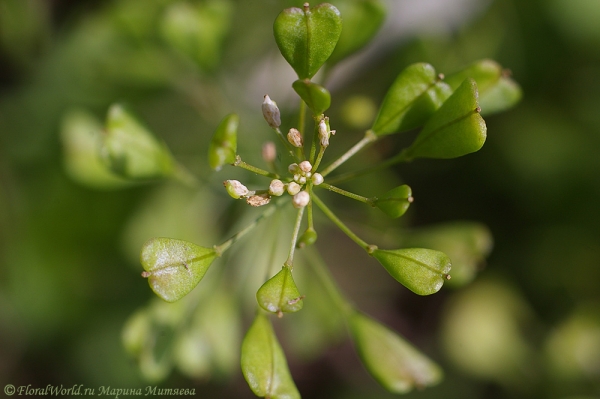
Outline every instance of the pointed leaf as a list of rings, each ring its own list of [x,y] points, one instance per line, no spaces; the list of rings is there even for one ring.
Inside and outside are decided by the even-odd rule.
[[[306,79],[296,81],[291,85],[295,91],[308,106],[312,110],[314,115],[321,115],[331,106],[331,96],[328,90],[321,86]]]
[[[268,312],[275,313],[282,317],[282,312],[291,313],[296,312],[302,309],[303,305],[303,300],[294,281],[290,268],[285,265],[277,274],[263,284],[259,289],[256,294],[259,305]]]
[[[364,365],[371,374],[380,384],[393,393],[406,393],[415,388],[422,388],[439,383],[442,378],[442,371],[436,364],[412,346],[396,333],[372,319],[359,313],[355,313],[348,319],[354,343]]]
[[[256,316],[242,343],[241,356],[241,365],[243,374],[249,386],[256,396],[272,399],[300,399],[300,395],[291,377],[285,356],[272,328],[270,321],[266,315],[261,313]]]
[[[379,30],[383,23],[385,18],[386,12],[384,4],[379,0],[364,0],[360,1],[342,2],[338,6],[343,17],[344,28],[333,53],[328,61],[328,67],[346,58],[353,53],[359,50],[372,39]]]
[[[395,188],[380,196],[374,201],[374,205],[380,209],[390,217],[393,218],[397,218],[401,216],[406,212],[413,200],[411,188],[407,185],[402,185]]]
[[[151,132],[138,121],[123,105],[115,104],[109,108],[106,124],[106,129],[101,154],[102,158],[113,172],[121,176],[132,179],[150,179],[169,176],[173,174],[174,164],[172,157],[165,145],[154,137]]]
[[[509,73],[493,60],[485,59],[476,62],[462,70],[447,77],[445,80],[453,89],[457,89],[465,79],[471,78],[476,81],[479,93],[479,101],[482,111],[482,115],[489,115],[506,110],[516,104],[520,99],[522,95],[521,88],[514,80],[510,78]]]
[[[376,119],[371,130],[380,136],[402,131],[406,131],[423,125],[450,95],[452,91],[448,85],[442,82],[431,65],[424,63],[418,63],[409,66],[400,73],[388,91],[383,101]]]
[[[337,8],[330,4],[324,3],[309,9],[307,5],[303,9],[294,7],[286,9],[279,14],[274,23],[274,34],[276,42],[282,55],[295,71],[300,79],[309,79],[315,75],[332,53],[340,36],[342,28],[341,16]]]
[[[406,160],[422,157],[431,158],[453,158],[468,154],[479,150],[485,142],[487,129],[485,122],[479,113],[478,94],[476,82],[470,78],[465,81],[427,122],[411,146],[403,152]]]
[[[142,273],[142,277],[147,277],[151,288],[159,297],[168,302],[177,301],[189,293],[200,281],[217,255],[214,249],[202,247],[186,241],[167,238],[154,238],[145,243],[141,252],[141,263],[146,271]]]
[[[209,145],[208,158],[210,167],[215,170],[220,170],[224,164],[234,164],[237,153],[237,133],[239,122],[239,117],[235,114],[229,114],[222,120],[213,136]]]
[[[447,255],[439,251],[429,249],[415,248],[408,248],[406,249],[388,250],[376,249],[371,255],[377,259],[384,267],[390,275],[410,290],[419,295],[429,295],[435,293],[440,290],[443,285],[444,281],[448,279],[451,266],[451,262]]]

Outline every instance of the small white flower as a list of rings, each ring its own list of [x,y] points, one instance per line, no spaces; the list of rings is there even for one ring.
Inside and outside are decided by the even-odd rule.
[[[306,161],[303,161],[298,165],[301,171],[305,173],[307,173],[311,171],[312,170],[312,166],[310,162],[305,160]]]
[[[281,180],[275,179],[273,180],[272,180],[269,186],[269,194],[275,196],[281,196],[285,191],[285,186],[284,184]]]
[[[229,195],[235,199],[238,199],[245,196],[249,194],[249,189],[237,180],[227,180],[223,183]]]
[[[310,196],[308,192],[306,191],[301,191],[294,195],[293,200],[293,206],[296,208],[302,208],[306,206],[307,206],[310,201]]]
[[[292,195],[296,195],[301,189],[301,186],[295,182],[290,182],[287,187],[287,190],[288,194]]]
[[[314,185],[319,185],[324,182],[324,180],[323,176],[319,173],[316,173],[312,175],[311,179]]]

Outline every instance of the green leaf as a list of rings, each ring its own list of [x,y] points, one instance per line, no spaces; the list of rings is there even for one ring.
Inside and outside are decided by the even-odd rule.
[[[479,93],[479,100],[482,115],[486,116],[506,110],[515,105],[522,98],[522,92],[519,86],[499,64],[492,60],[484,59],[474,63],[462,70],[448,76],[445,80],[454,90],[458,88],[465,79],[471,78],[476,81]]]
[[[328,90],[321,86],[306,79],[301,80],[296,80],[292,85],[292,87],[313,112],[313,114],[317,116],[322,114],[331,106],[331,96]]]
[[[417,248],[408,248],[406,249],[388,250],[376,249],[370,254],[374,257],[382,264],[389,274],[406,287],[418,295],[429,295],[435,293],[441,289],[445,280],[449,278],[449,274],[451,267],[451,262],[447,255],[439,251],[429,249]]]
[[[170,153],[164,143],[157,140],[148,129],[137,120],[130,111],[120,104],[116,104],[111,106],[108,112],[105,134],[101,151],[102,159],[113,172],[123,177],[134,179],[151,179],[170,176],[174,173],[174,162]]]
[[[485,122],[479,113],[478,94],[476,82],[470,78],[465,80],[453,94],[427,122],[411,146],[404,151],[404,160],[410,160],[421,157],[430,158],[453,158],[477,151],[484,145],[487,130]]]
[[[444,375],[438,365],[421,353],[396,333],[372,319],[359,313],[354,313],[349,319],[350,329],[355,346],[364,365],[371,374],[380,384],[391,392],[401,394],[406,393],[415,388],[422,388],[439,383]]]
[[[330,4],[324,3],[311,8],[307,6],[301,9],[294,7],[283,10],[276,19],[274,25],[274,34],[276,42],[282,55],[295,71],[300,79],[312,78],[331,55],[336,45],[342,30],[342,20],[338,9]]]
[[[410,130],[423,125],[450,95],[452,91],[448,85],[441,81],[435,70],[431,65],[424,63],[417,63],[409,66],[400,73],[388,91],[383,101],[376,119],[371,129],[379,136]]]
[[[278,273],[263,284],[258,290],[256,295],[259,305],[268,312],[275,313],[281,318],[282,312],[291,313],[301,310],[303,306],[303,300],[294,281],[290,268],[288,266],[284,266]]]
[[[390,217],[393,218],[397,218],[401,216],[406,212],[413,200],[411,188],[407,185],[402,185],[391,190],[379,197],[374,201],[374,205],[380,209]]]
[[[202,247],[186,241],[168,238],[153,238],[144,244],[141,253],[141,262],[145,271],[142,276],[147,277],[151,288],[159,297],[168,302],[177,301],[189,293],[200,281],[217,255],[214,249]]]
[[[331,56],[328,61],[328,66],[335,64],[362,48],[372,39],[379,30],[383,23],[385,18],[386,12],[384,4],[378,0],[359,0],[361,1],[342,2],[338,6],[343,17],[344,30],[343,29],[338,42]]]
[[[239,122],[239,117],[235,114],[229,114],[222,120],[213,136],[209,145],[208,155],[208,159],[210,167],[215,170],[220,170],[224,164],[234,164],[237,153],[237,133]]]
[[[269,319],[265,314],[258,314],[243,340],[241,352],[241,365],[243,374],[249,386],[256,396],[272,399],[300,399],[300,395],[291,376],[284,353],[276,337]]]

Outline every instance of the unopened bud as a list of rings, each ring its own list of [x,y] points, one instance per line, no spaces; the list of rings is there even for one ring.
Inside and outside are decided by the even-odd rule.
[[[271,198],[268,194],[261,194],[259,195],[253,195],[247,198],[246,201],[248,204],[254,207],[258,207],[263,206],[269,203]]]
[[[323,119],[319,122],[318,127],[318,131],[319,135],[320,143],[322,147],[328,147],[329,145],[329,141],[330,133],[326,123],[324,119]]]
[[[264,101],[262,104],[262,109],[263,115],[269,126],[275,129],[281,125],[280,113],[279,109],[274,101],[272,101],[268,95],[264,95]]]
[[[272,180],[269,186],[269,194],[272,195],[277,196],[281,196],[285,191],[285,185],[281,180],[275,179],[273,180]]]
[[[293,174],[298,174],[301,170],[298,165],[299,164],[293,163],[288,166],[288,171]]]
[[[298,166],[302,172],[307,173],[311,171],[312,170],[312,166],[310,162],[308,161],[302,161]]]
[[[290,182],[287,187],[287,190],[288,194],[292,195],[296,195],[301,189],[301,186],[295,182]]]
[[[274,143],[270,141],[265,143],[264,142],[262,149],[262,157],[265,162],[272,163],[276,160],[276,148],[275,143]]]
[[[232,198],[237,199],[248,195],[249,191],[246,186],[245,186],[236,180],[227,180],[223,183],[228,193]]]
[[[287,137],[288,141],[295,147],[298,148],[302,148],[303,146],[303,138],[301,134],[298,129],[292,128],[288,131]]]
[[[312,175],[311,179],[314,185],[319,185],[324,182],[324,180],[323,176],[319,173],[316,173]]]
[[[310,201],[310,196],[308,192],[306,191],[301,191],[294,195],[293,200],[293,206],[296,208],[302,208],[306,206],[307,206]]]

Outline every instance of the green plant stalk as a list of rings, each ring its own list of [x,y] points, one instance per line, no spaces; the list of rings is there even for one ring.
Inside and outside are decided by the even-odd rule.
[[[402,150],[399,154],[371,167],[359,170],[354,172],[350,172],[328,179],[329,183],[341,183],[352,179],[358,177],[374,172],[385,169],[399,163],[404,162],[409,162],[411,158],[408,158],[406,154],[406,150]]]
[[[298,237],[299,232],[305,207],[303,207],[298,210],[291,241],[289,254],[287,259],[284,264],[284,266],[290,267],[290,271],[293,270],[293,261],[295,252],[296,244]]]
[[[302,100],[300,101],[299,116],[298,125],[298,129],[302,136],[303,138],[305,134],[305,129],[306,125],[305,121],[306,117],[306,107],[307,109],[306,103]]]
[[[220,256],[227,250],[237,241],[250,232],[263,220],[271,216],[275,211],[284,201],[279,201],[273,206],[269,207],[259,216],[250,224],[227,240],[221,244],[213,247],[218,257]]]
[[[310,153],[309,160],[311,164],[314,164],[316,154],[317,142],[319,142],[318,131],[318,126],[316,122],[314,125],[312,141],[311,142],[311,148]]]
[[[332,222],[338,226],[346,235],[361,247],[370,254],[377,248],[377,246],[369,244],[360,238],[345,225],[314,193],[311,198],[314,202]]]
[[[356,200],[367,204],[373,206],[373,199],[358,195],[353,193],[331,185],[326,183],[321,183],[320,187],[327,189],[330,191],[334,192],[339,194]]]
[[[318,154],[312,169],[312,172],[315,172],[318,168],[322,160],[326,147],[321,146]]]
[[[344,154],[339,158],[324,169],[321,173],[324,178],[326,176],[349,159],[369,144],[377,140],[378,136],[371,130],[367,130],[364,137]]]
[[[236,155],[236,161],[231,165],[236,166],[245,169],[257,174],[275,179],[279,179],[280,177],[279,175],[254,166],[247,163],[243,161],[239,155]]]

